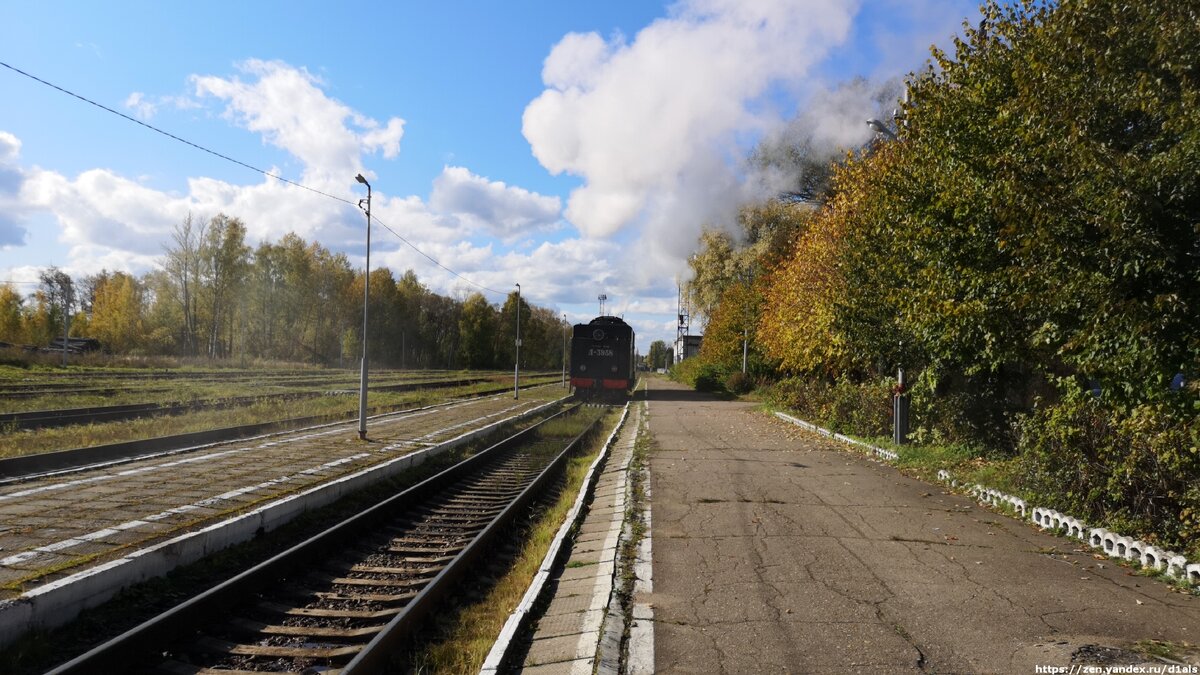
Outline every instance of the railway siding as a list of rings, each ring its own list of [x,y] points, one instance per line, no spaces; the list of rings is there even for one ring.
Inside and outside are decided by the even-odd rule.
[[[223,446],[0,488],[0,582],[9,588],[9,598],[0,604],[0,645],[5,645],[32,627],[53,627],[69,621],[83,609],[98,605],[129,584],[150,578],[276,527],[308,509],[319,507],[366,485],[409,468],[437,454],[478,437],[511,420],[537,413],[560,401],[558,390],[532,390],[519,402],[503,396],[472,400],[375,421],[369,430],[370,444],[358,443],[351,424]]]

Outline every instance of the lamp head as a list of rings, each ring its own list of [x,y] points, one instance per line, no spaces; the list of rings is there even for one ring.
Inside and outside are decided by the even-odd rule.
[[[356,175],[356,181],[362,184],[370,186],[369,185],[369,184],[365,178],[363,177],[361,173],[360,173]]]

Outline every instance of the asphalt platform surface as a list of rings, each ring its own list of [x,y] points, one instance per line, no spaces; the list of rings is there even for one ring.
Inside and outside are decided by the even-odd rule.
[[[655,377],[647,394],[650,432],[656,444],[650,455],[652,486],[655,672],[663,673],[887,673],[916,671],[946,673],[1034,673],[1085,665],[1160,664],[1128,650],[1141,640],[1200,643],[1200,600],[1084,550],[1078,542],[1050,535],[856,453],[755,410],[754,404],[717,400]]]

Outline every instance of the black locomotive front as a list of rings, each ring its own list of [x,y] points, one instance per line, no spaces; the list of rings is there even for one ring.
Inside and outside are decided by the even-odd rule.
[[[617,399],[626,397],[633,388],[635,381],[635,336],[632,327],[618,317],[600,316],[585,324],[578,324],[574,326],[571,344],[571,382],[577,397],[590,400],[601,399]]]

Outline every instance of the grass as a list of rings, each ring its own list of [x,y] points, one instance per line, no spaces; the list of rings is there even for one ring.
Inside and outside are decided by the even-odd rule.
[[[557,498],[540,512],[532,522],[510,568],[489,588],[483,591],[480,598],[442,615],[437,631],[439,635],[424,647],[406,657],[405,672],[426,673],[477,673],[509,615],[521,600],[540,566],[552,541],[574,502],[588,470],[606,437],[606,433],[596,433],[592,438],[582,454],[571,458],[567,467],[565,483]],[[608,430],[615,424],[618,413],[608,412],[601,423]],[[549,423],[553,425],[573,425],[578,423],[570,419]]]
[[[177,415],[32,430],[19,430],[11,425],[0,426],[0,458],[18,456],[215,429],[250,424],[313,416],[347,416],[357,410],[356,393],[295,400],[263,400],[246,406],[216,410],[201,410]],[[497,386],[493,381],[468,386],[400,392],[378,392],[370,395],[369,402],[372,407],[382,410],[398,410],[426,405],[456,397],[475,394]],[[527,382],[553,381],[547,377]]]
[[[1200,647],[1187,643],[1177,643],[1155,640],[1142,640],[1134,644],[1133,651],[1152,658],[1178,663],[1193,664],[1200,664]]]
[[[0,399],[4,399],[0,412],[19,412],[140,403],[186,402],[241,397],[339,390],[358,391],[359,375],[355,372],[335,370],[296,373],[292,371],[230,371],[226,373],[197,372],[192,376],[159,380],[127,377],[127,373],[102,370],[94,377],[63,375],[31,376],[23,372],[20,379],[11,378],[13,368],[0,366]],[[454,379],[466,377],[468,373],[453,373],[410,371],[385,371],[372,374],[371,385],[379,386],[425,380]],[[42,395],[28,397],[3,397],[4,388],[17,387],[49,387]],[[499,374],[485,373],[486,377],[499,378]],[[73,392],[71,388],[98,390]]]

